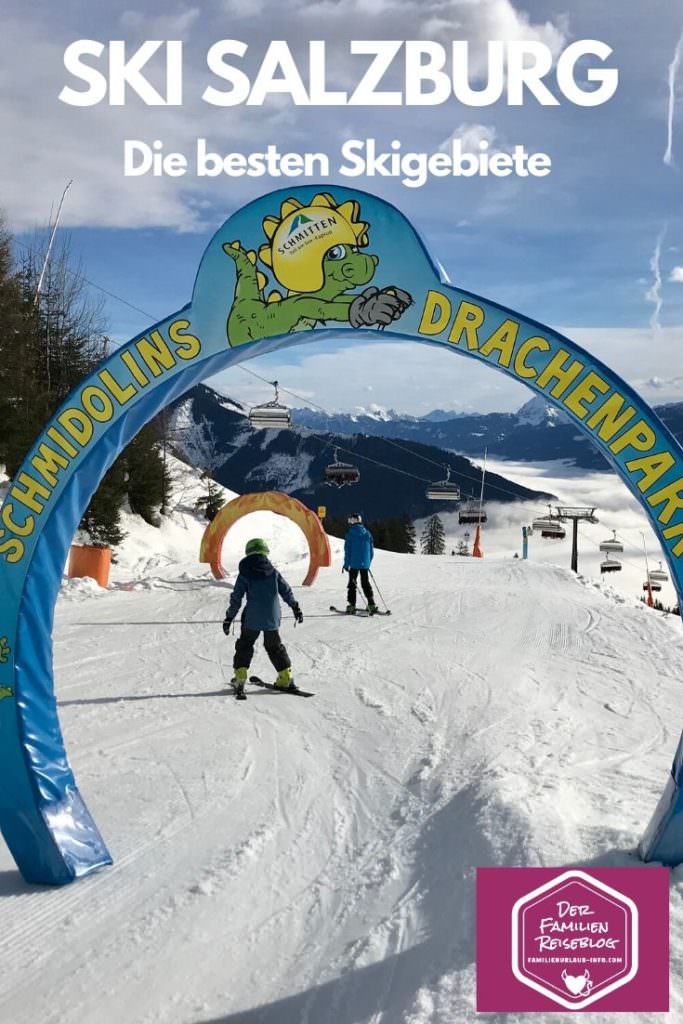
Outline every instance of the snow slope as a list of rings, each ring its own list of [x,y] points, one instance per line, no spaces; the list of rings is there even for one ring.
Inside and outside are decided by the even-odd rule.
[[[65,586],[56,614],[55,653],[61,721],[77,779],[115,858],[115,867],[62,890],[43,890],[23,884],[3,846],[0,850],[0,1020],[20,1024],[454,1024],[474,1020],[474,871],[482,865],[632,865],[633,850],[662,790],[679,731],[683,634],[680,624],[554,566],[502,559],[479,560],[378,554],[374,571],[394,615],[375,620],[330,617],[327,606],[344,599],[339,557],[312,590],[296,588],[307,620],[295,629],[287,616],[283,630],[301,684],[318,692],[307,701],[261,691],[242,705],[224,694],[232,647],[219,630],[231,584],[211,580],[195,560],[201,526],[192,516],[189,492],[162,532],[132,522],[110,591],[96,591],[85,581]],[[683,1019],[683,871],[672,872],[672,1012],[619,1016],[625,1024],[675,1023]],[[274,558],[295,585],[304,577],[305,559],[287,524],[271,517],[256,530],[244,519],[244,534],[270,531]],[[493,1022],[551,1024],[561,1015],[488,1015]],[[261,648],[253,667],[269,679],[272,671]],[[594,1008],[590,1024],[606,1024],[611,1018]]]

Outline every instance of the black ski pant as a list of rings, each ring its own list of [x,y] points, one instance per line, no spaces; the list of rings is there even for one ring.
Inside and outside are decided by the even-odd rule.
[[[348,604],[354,607],[356,606],[357,584],[358,576],[360,572],[361,587],[368,604],[374,604],[374,593],[369,578],[369,570],[365,569],[349,568],[348,573],[349,577],[347,593],[347,598]]]
[[[233,668],[248,668],[253,657],[255,644],[261,631],[250,629],[242,624],[240,636],[236,640]],[[278,672],[291,667],[290,658],[277,630],[263,630],[265,649],[274,667]]]

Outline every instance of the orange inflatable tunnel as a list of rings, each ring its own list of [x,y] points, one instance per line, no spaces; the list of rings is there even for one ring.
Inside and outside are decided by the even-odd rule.
[[[216,580],[226,577],[221,562],[222,547],[224,539],[232,525],[247,514],[258,511],[269,511],[290,519],[300,527],[307,539],[310,556],[308,571],[303,586],[312,586],[321,567],[329,567],[332,562],[329,540],[318,516],[298,500],[282,492],[271,491],[241,495],[227,503],[217,514],[204,533],[200,549],[200,562],[208,563]]]

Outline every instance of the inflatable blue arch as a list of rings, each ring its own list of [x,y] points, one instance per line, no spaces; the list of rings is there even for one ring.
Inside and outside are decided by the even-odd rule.
[[[155,414],[199,381],[231,365],[290,345],[319,341],[338,330],[424,342],[484,362],[523,383],[561,410],[596,444],[643,507],[664,550],[680,600],[683,577],[683,450],[643,400],[617,375],[569,339],[498,304],[450,285],[406,218],[390,204],[372,195],[344,188],[307,187],[271,193],[252,202],[229,218],[212,239],[200,263],[191,302],[112,353],[67,399],[47,423],[12,482],[0,514],[0,828],[26,881],[62,885],[111,863],[111,856],[80,794],[68,762],[58,719],[53,685],[52,630],[54,608],[70,543],[91,495],[118,453]],[[683,743],[679,745],[665,789],[640,845],[641,857],[675,865],[683,860]]]

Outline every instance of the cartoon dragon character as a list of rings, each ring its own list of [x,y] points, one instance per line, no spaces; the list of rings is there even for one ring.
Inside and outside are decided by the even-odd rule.
[[[227,321],[228,342],[233,347],[265,337],[313,329],[329,320],[347,324],[355,328],[377,327],[382,329],[398,319],[412,303],[411,294],[395,286],[379,289],[372,285],[357,293],[352,290],[371,282],[379,261],[379,257],[360,251],[368,246],[368,224],[360,220],[360,204],[354,199],[338,204],[330,193],[316,194],[307,207],[292,197],[281,203],[280,216],[266,216],[262,223],[267,242],[259,248],[258,259],[272,271],[275,280],[288,292],[283,296],[276,288],[266,295],[267,276],[258,269],[256,251],[244,249],[239,241],[223,244],[223,250],[235,263],[237,277],[234,300]]]
[[[12,697],[14,692],[12,687],[0,686],[0,700]]]

